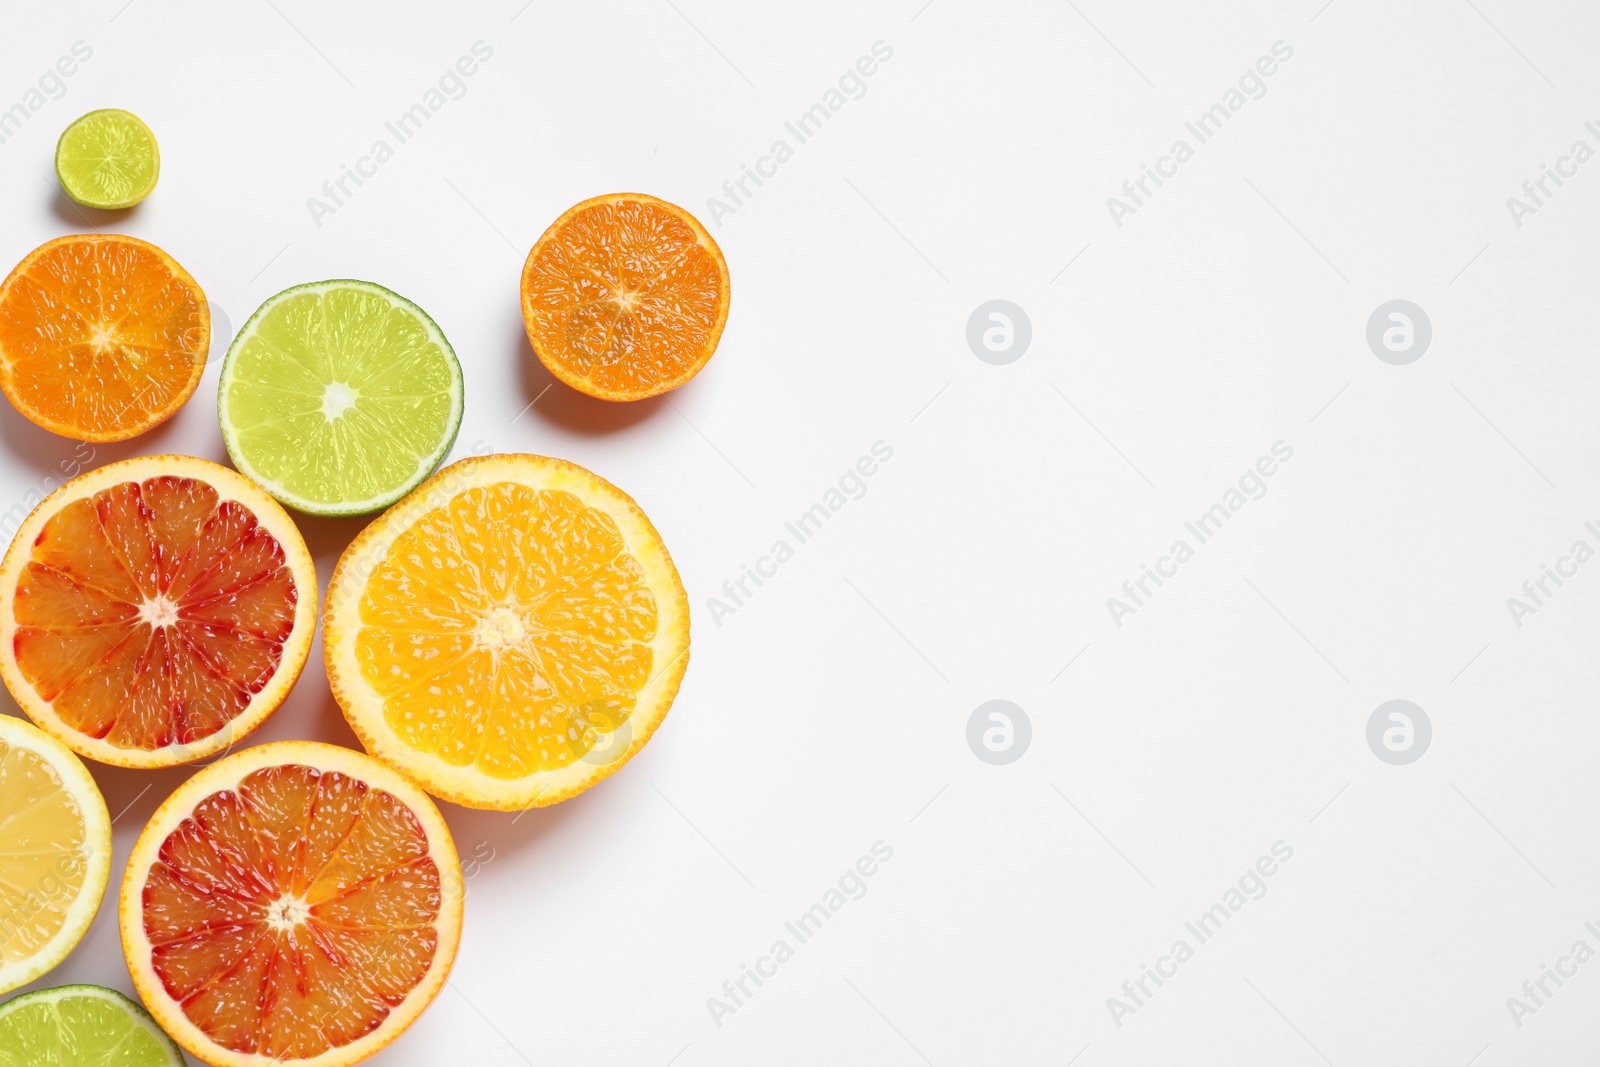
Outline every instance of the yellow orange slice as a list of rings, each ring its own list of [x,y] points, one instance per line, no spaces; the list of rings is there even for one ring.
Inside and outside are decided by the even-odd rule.
[[[531,455],[494,455],[460,461],[432,477],[367,528],[344,552],[331,580],[325,608],[324,649],[332,691],[368,751],[404,772],[436,795],[472,807],[509,810],[549,804],[574,795],[615,771],[642,748],[668,711],[686,668],[689,645],[689,606],[679,576],[657,532],[634,502],[610,483],[572,463]]]
[[[80,233],[52,240],[30,253],[0,285],[0,388],[24,416],[53,433],[88,441],[118,441],[141,433],[174,414],[195,391],[209,356],[210,308],[199,285],[171,256],[152,244],[128,236]]]
[[[605,400],[636,400],[681,386],[699,372],[716,349],[728,315],[730,294],[728,266],[718,245],[694,216],[680,207],[646,194],[624,193],[595,197],[572,207],[551,225],[531,250],[522,272],[521,293],[525,326],[534,351],[552,374],[577,390]]]
[[[94,918],[107,885],[111,855],[110,819],[101,793],[82,763],[65,746],[29,723],[9,715],[0,715],[0,994],[34,980],[60,963],[82,939]]]
[[[296,526],[279,505],[243,476],[204,459],[160,454],[110,464],[76,478],[41,502],[19,529],[0,567],[0,678],[29,717],[82,756],[129,767],[167,766],[216,754],[257,727],[285,699],[307,658],[315,629],[317,584],[314,566]]]
[[[122,885],[119,913],[123,948],[134,985],[152,1015],[189,1053],[216,1067],[345,1067],[377,1052],[412,1024],[442,988],[457,952],[462,914],[462,874],[450,833],[433,802],[405,778],[362,753],[319,743],[288,741],[245,748],[196,773],[157,810],[134,846]]]

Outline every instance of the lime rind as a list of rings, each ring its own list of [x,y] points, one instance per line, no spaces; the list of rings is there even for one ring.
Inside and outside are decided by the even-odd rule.
[[[143,1007],[115,990],[87,984],[56,987],[17,996],[0,1006],[0,1067],[186,1067],[178,1045],[163,1031]]]
[[[223,361],[219,385],[219,420],[225,444],[235,466],[283,504],[305,514],[335,517],[369,514],[393,505],[434,472],[450,451],[459,432],[464,406],[464,385],[459,361],[440,327],[419,306],[381,285],[352,278],[300,284],[275,295],[262,304],[235,337]],[[328,314],[333,302],[362,305],[355,322]],[[434,434],[418,443],[419,422],[431,422]],[[374,364],[374,358],[399,355],[402,366]],[[418,377],[432,380],[421,393],[413,391]],[[387,306],[382,322],[369,321]]]
[[[153,133],[139,117],[122,109],[99,109],[79,117],[64,130],[57,144],[55,159],[56,174],[64,192],[75,202],[94,209],[115,210],[131,207],[146,198],[158,183],[160,167],[159,146]]]

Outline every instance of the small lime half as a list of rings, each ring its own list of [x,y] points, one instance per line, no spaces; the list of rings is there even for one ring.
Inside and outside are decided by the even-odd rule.
[[[185,1067],[179,1047],[163,1032],[144,1009],[118,992],[93,985],[69,985],[25,994],[0,1005],[0,1067]]]
[[[160,167],[159,151],[154,135],[145,123],[132,113],[117,108],[88,112],[68,126],[58,142],[55,161],[58,179],[66,194],[81,205],[99,209],[118,209],[130,207],[144,199],[156,186]]]
[[[386,288],[366,281],[336,280],[295,286],[268,299],[237,334],[223,362],[219,391],[219,418],[226,447],[236,467],[284,504],[305,513],[334,516],[372,513],[396,502],[435,470],[453,445],[463,414],[463,380],[458,360],[440,328],[418,306]]]

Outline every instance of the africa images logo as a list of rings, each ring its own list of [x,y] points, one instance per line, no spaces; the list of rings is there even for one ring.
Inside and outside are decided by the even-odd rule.
[[[1122,192],[1126,200],[1112,195],[1105,201],[1112,221],[1120,230],[1126,217],[1137,213],[1166,182],[1178,175],[1180,167],[1194,157],[1197,147],[1213,139],[1233,116],[1243,110],[1249,101],[1262,99],[1268,92],[1267,80],[1294,56],[1294,49],[1282,39],[1271,44],[1270,54],[1261,56],[1239,76],[1235,85],[1224,91],[1219,102],[1214,103],[1192,121],[1185,122],[1184,129],[1196,142],[1192,145],[1183,137],[1176,138],[1167,153],[1158,157],[1153,168],[1148,164],[1141,164],[1141,174],[1123,182]]]
[[[768,179],[776,177],[780,167],[794,157],[797,147],[808,142],[820,132],[828,121],[851,101],[862,99],[868,92],[868,80],[893,58],[894,48],[882,39],[871,44],[870,53],[862,55],[838,77],[835,84],[824,91],[818,100],[792,120],[783,123],[787,137],[777,137],[764,154],[756,158],[754,165],[742,164],[740,174],[723,182],[720,196],[707,197],[706,210],[714,226],[721,227],[724,217],[734,214],[749,201]]]
[[[70,53],[61,56],[37,78],[35,87],[31,87],[24,92],[19,100],[7,108],[0,109],[0,145],[4,144],[17,134],[33,115],[44,109],[49,102],[61,99],[68,91],[67,79],[77,73],[81,65],[88,62],[94,55],[94,49],[82,39],[71,44]]]
[[[395,157],[397,149],[417,135],[428,121],[451,101],[463,98],[469,90],[468,82],[494,55],[493,48],[480,39],[472,44],[469,55],[461,55],[452,66],[446,69],[418,100],[391,121],[385,122],[384,128],[394,139],[392,146],[388,138],[380,137],[373,142],[367,153],[357,157],[353,165],[341,164],[339,176],[324,181],[321,192],[326,199],[313,195],[305,202],[311,218],[317,229],[322,228],[324,217],[334,215],[352,199],[357,191],[378,174],[380,167]]]
[[[1157,591],[1178,575],[1181,566],[1195,557],[1197,546],[1203,546],[1218,534],[1227,522],[1250,502],[1262,499],[1269,491],[1268,479],[1278,472],[1294,455],[1294,447],[1279,439],[1270,447],[1270,454],[1262,454],[1221,496],[1220,501],[1210,505],[1193,520],[1184,523],[1184,529],[1195,541],[1182,537],[1175,540],[1167,553],[1156,558],[1154,567],[1141,562],[1139,576],[1124,581],[1122,588],[1123,597],[1113,596],[1106,598],[1106,608],[1116,628],[1121,629],[1125,619],[1147,606]]]
[[[1141,962],[1138,977],[1123,981],[1120,996],[1114,995],[1107,998],[1106,1005],[1115,1026],[1120,1030],[1126,1018],[1142,1009],[1168,981],[1176,977],[1181,966],[1195,957],[1197,948],[1211,941],[1249,902],[1262,900],[1269,891],[1268,881],[1294,856],[1294,848],[1281,838],[1272,844],[1269,854],[1263,854],[1213,903],[1193,920],[1183,923],[1187,937],[1176,938],[1166,953],[1156,958],[1153,966]]]
[[[778,975],[780,967],[795,957],[797,949],[812,940],[825,924],[851,902],[861,900],[868,892],[868,882],[894,857],[894,848],[881,838],[871,845],[869,854],[863,854],[840,874],[834,885],[825,890],[820,899],[783,926],[787,936],[776,939],[765,953],[755,959],[754,965],[741,964],[738,976],[724,981],[720,993],[707,998],[706,1004],[715,1028],[720,1029],[727,1019],[744,1007],[766,983]]]
[[[893,447],[881,439],[870,445],[870,454],[861,455],[852,466],[845,469],[820,498],[792,520],[784,523],[784,530],[790,536],[776,538],[766,554],[757,557],[753,565],[741,563],[740,574],[722,583],[722,598],[712,594],[707,600],[707,607],[716,626],[721,629],[725,617],[735,614],[751,600],[767,581],[776,577],[781,566],[795,557],[798,548],[813,539],[830,520],[851,502],[861,500],[868,493],[869,481],[894,455]]]

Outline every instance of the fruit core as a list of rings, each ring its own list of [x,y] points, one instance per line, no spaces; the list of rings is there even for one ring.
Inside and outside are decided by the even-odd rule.
[[[325,387],[321,408],[324,417],[332,423],[354,406],[358,395],[349,385],[339,382],[334,382]]]

